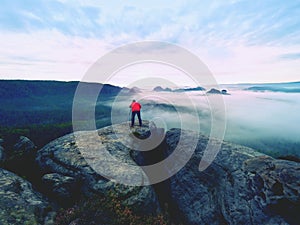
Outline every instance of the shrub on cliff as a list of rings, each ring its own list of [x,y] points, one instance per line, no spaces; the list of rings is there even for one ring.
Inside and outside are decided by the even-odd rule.
[[[160,214],[156,216],[149,216],[143,215],[136,213],[134,208],[123,205],[121,200],[111,191],[107,196],[101,195],[96,195],[88,199],[82,200],[74,206],[70,208],[60,210],[56,217],[55,224],[58,225],[78,224],[83,225],[88,225],[99,224],[99,222],[105,224],[113,224],[119,225],[124,224],[159,225],[164,225],[169,224],[168,214]]]

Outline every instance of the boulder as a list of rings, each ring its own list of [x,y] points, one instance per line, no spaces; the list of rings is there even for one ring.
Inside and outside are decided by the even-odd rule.
[[[31,184],[27,181],[8,171],[0,168],[0,224],[6,225],[15,224],[21,224],[19,225],[28,224],[43,224],[44,219],[47,215],[47,210],[49,210],[49,204],[47,200],[39,193],[33,190]]]
[[[67,203],[71,199],[76,199],[77,194],[79,185],[78,181],[74,178],[72,177],[66,176],[56,173],[53,173],[49,174],[45,174],[42,178],[42,180],[46,186],[47,186],[51,196],[53,196],[57,199],[62,203]]]
[[[59,187],[56,191],[57,194],[67,197],[70,190],[66,186],[70,180],[72,185],[76,184],[81,197],[87,196],[88,197],[94,194],[108,194],[109,190],[113,191],[122,198],[124,205],[136,206],[138,213],[149,214],[154,214],[160,211],[158,200],[151,186],[142,186],[145,181],[146,177],[143,171],[134,161],[131,157],[131,148],[124,144],[132,133],[129,129],[128,123],[118,125],[111,126],[95,131],[82,131],[67,135],[53,141],[37,152],[37,156],[36,160],[40,168],[45,175],[43,179],[45,183],[50,183],[50,188]],[[137,131],[142,137],[149,130],[146,123]],[[127,181],[122,184],[117,184],[118,178]],[[131,180],[135,184],[140,184],[137,186],[130,185]]]
[[[29,139],[27,137],[21,136],[21,138],[20,136],[12,147],[6,147],[9,149],[5,149],[5,153],[6,153],[5,157],[4,168],[17,174],[21,176],[27,177],[30,181],[35,181],[40,179],[39,169],[36,164],[35,162],[36,152],[37,148],[33,142]]]
[[[222,94],[222,92],[220,90],[213,88],[211,90],[207,91],[207,94]]]
[[[208,142],[208,138],[201,135],[193,156],[186,166],[170,179],[171,187],[171,193],[173,200],[184,217],[187,224],[296,224],[299,219],[299,213],[300,172],[300,163],[281,160],[276,160],[272,158],[245,147],[223,142],[221,149],[214,161],[207,169],[202,172],[199,171],[199,163],[203,155],[206,146]],[[169,147],[169,155],[177,145],[180,136],[180,132],[190,132],[190,137],[194,136],[192,131],[181,131],[177,129],[172,129],[166,133],[166,140]],[[183,148],[189,146],[190,138],[186,138],[183,144]],[[184,155],[184,148],[182,151]]]
[[[34,152],[37,148],[33,142],[28,138],[24,136],[20,136],[18,140],[14,146],[13,149],[14,152],[20,152],[26,155],[30,155],[30,154],[34,153]]]

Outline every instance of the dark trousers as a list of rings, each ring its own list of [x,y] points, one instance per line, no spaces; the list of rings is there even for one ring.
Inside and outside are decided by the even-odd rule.
[[[142,123],[140,111],[133,111],[132,113],[131,122],[131,126],[134,126],[135,119],[135,115],[137,115],[139,121],[139,125],[142,126]]]

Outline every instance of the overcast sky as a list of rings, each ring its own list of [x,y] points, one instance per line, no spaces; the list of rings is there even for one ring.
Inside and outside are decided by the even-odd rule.
[[[149,40],[164,41],[175,44],[187,49],[198,56],[208,67],[219,83],[264,82],[300,81],[300,0],[262,0],[247,1],[231,0],[225,1],[217,0],[213,1],[207,0],[167,0],[161,1],[155,0],[149,1],[141,0],[121,1],[111,0],[107,1],[89,0],[1,0],[0,15],[0,79],[74,80],[80,80],[95,61],[112,50],[120,46],[137,41]],[[141,67],[136,70],[132,68],[127,70],[128,74],[141,73]],[[115,79],[115,84],[122,85],[122,79]],[[152,76],[148,69],[145,76]],[[171,79],[167,73],[165,79]]]

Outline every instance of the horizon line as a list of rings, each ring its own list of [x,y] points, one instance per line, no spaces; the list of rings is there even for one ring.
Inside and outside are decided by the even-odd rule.
[[[244,82],[238,83],[240,82],[228,83],[221,83],[217,85],[242,85],[259,84],[279,84],[296,83],[300,82],[300,80],[293,80],[295,81],[290,81],[272,82],[271,81],[265,82]],[[21,79],[23,78],[17,79],[10,79],[0,78],[0,81],[32,81],[32,82],[36,81],[41,82],[41,81],[48,82],[81,82],[83,81],[75,80],[59,80],[45,79],[41,80],[35,79]],[[107,83],[103,83],[92,81],[88,82],[86,81],[83,83],[93,83],[106,84],[120,87],[124,87],[126,86],[121,86],[117,84]]]

